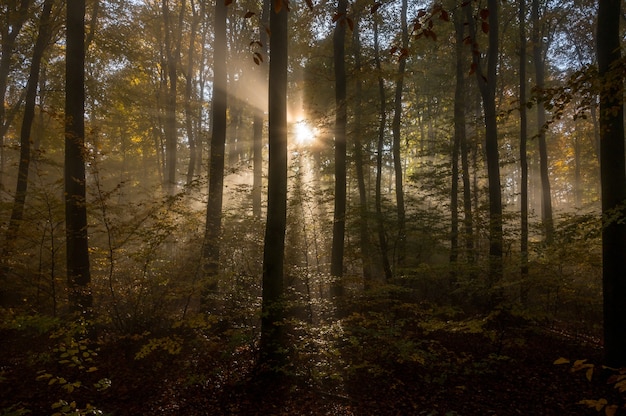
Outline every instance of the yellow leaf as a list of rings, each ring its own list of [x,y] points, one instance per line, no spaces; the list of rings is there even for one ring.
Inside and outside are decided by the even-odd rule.
[[[570,360],[566,358],[562,357],[559,358],[552,363],[555,365],[567,364],[570,363]]]
[[[606,416],[613,416],[616,414],[618,407],[617,405],[611,405],[605,407],[605,412]]]
[[[591,382],[592,381],[593,373],[593,366],[586,371],[586,376],[587,380]]]

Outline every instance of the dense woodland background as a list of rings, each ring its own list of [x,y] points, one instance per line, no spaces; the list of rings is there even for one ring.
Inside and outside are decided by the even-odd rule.
[[[624,14],[619,1],[541,0],[444,2],[339,0],[335,2],[157,0],[3,0],[0,4],[0,96],[0,223],[1,227],[0,304],[2,347],[0,362],[0,414],[588,414],[624,412],[625,371],[603,367],[626,367],[626,253],[623,85]]]

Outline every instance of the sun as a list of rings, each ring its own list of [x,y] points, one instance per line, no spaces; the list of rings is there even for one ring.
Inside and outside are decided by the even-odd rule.
[[[315,139],[315,131],[304,119],[294,123],[294,135],[296,143],[300,145],[304,145],[311,144]]]

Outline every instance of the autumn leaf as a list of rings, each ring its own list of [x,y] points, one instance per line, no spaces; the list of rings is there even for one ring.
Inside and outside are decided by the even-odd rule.
[[[570,360],[566,358],[562,357],[559,358],[552,363],[555,365],[567,364],[570,363]]]
[[[470,45],[472,44],[472,40],[471,36],[467,35],[469,36],[467,36],[463,39],[463,43],[466,45]]]
[[[346,20],[348,24],[349,29],[352,31],[354,31],[354,23],[353,19],[352,19],[348,17]]]
[[[251,11],[247,11],[249,12],[245,13],[244,18],[247,19],[252,17],[256,14],[255,13]]]
[[[487,9],[481,9],[479,13],[480,17],[483,21],[488,19],[487,18],[489,17],[489,10]]]
[[[618,407],[617,405],[611,405],[605,407],[605,415],[608,416],[613,416],[616,414]]]
[[[282,0],[274,0],[274,9],[275,13],[279,13],[282,8]]]
[[[335,13],[332,18],[332,22],[335,23],[344,16],[344,13]]]
[[[449,22],[449,15],[447,11],[443,10],[442,10],[440,14],[439,19],[444,21]]]
[[[482,22],[481,27],[482,31],[486,34],[489,32],[489,24],[486,22]]]

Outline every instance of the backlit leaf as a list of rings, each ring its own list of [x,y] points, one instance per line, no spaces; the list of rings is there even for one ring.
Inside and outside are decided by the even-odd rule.
[[[555,365],[567,364],[570,363],[570,360],[566,358],[562,357],[559,358],[552,363]]]

